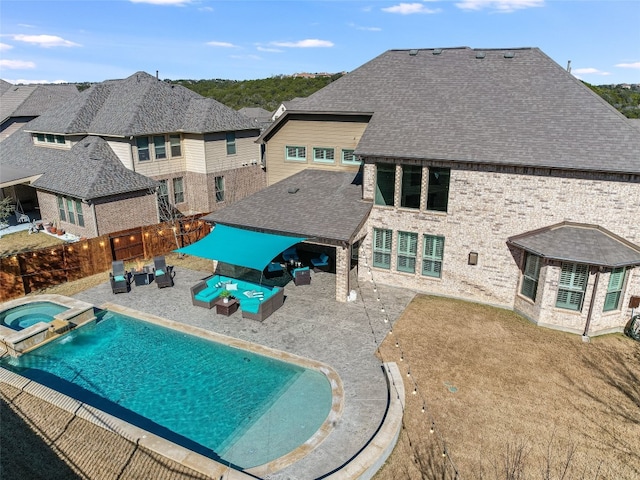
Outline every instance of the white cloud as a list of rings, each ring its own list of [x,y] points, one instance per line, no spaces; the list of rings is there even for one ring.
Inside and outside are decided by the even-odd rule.
[[[202,7],[197,9],[200,11],[208,12],[212,12],[215,10],[211,7]]]
[[[381,10],[388,13],[394,13],[403,15],[418,14],[431,14],[440,12],[440,9],[430,9],[426,7],[423,3],[401,3],[391,7],[382,8]]]
[[[82,46],[78,44],[64,39],[58,36],[50,35],[27,35],[20,34],[12,36],[14,40],[32,44],[37,45],[41,47],[47,48],[54,47],[77,47]]]
[[[623,68],[640,69],[640,62],[636,62],[632,63],[623,63],[617,64],[614,66],[618,67]]]
[[[272,42],[272,44],[279,47],[300,48],[330,47],[334,46],[333,42],[324,40],[314,39],[307,39],[294,42]]]
[[[280,49],[257,46],[257,50],[263,52],[277,53],[281,53],[284,52]]]
[[[232,48],[236,48],[236,45],[233,44],[228,42],[212,41],[206,43],[206,45],[213,46],[213,47]]]
[[[13,48],[13,46],[8,44],[2,43],[0,43],[0,51],[5,51],[9,50]]]
[[[544,6],[544,0],[462,0],[464,1],[454,4],[459,8],[465,10],[481,10],[486,8],[498,11],[498,12],[507,13],[526,8],[540,7]]]
[[[130,0],[131,3],[143,3],[157,5],[183,6],[192,3],[192,0]]]
[[[35,63],[30,61],[12,60],[0,59],[0,67],[11,69],[31,69],[36,67]]]
[[[591,74],[596,75],[600,75],[604,76],[611,75],[611,73],[609,72],[601,71],[595,68],[589,67],[585,68],[571,69],[571,73],[579,75]]]

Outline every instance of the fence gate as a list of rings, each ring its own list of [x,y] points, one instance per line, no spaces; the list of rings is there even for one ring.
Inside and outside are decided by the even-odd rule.
[[[129,260],[145,256],[144,245],[142,237],[142,229],[137,228],[130,230],[116,233],[109,236],[110,243],[113,260]]]

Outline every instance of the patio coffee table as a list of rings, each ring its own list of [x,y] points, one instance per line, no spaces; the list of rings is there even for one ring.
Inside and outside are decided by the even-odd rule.
[[[239,306],[239,302],[235,299],[231,299],[226,303],[223,302],[223,299],[219,299],[214,302],[216,309],[216,314],[220,314],[222,315],[229,316],[236,312]]]

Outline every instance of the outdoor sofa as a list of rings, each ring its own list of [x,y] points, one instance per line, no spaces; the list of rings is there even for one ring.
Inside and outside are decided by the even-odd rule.
[[[311,263],[315,271],[329,271],[330,265],[329,266],[330,257],[325,253],[321,253],[317,258],[311,258]]]
[[[192,305],[211,309],[224,290],[228,290],[239,302],[243,318],[247,318],[262,321],[283,305],[284,301],[284,290],[280,287],[271,287],[219,275],[214,275],[191,286]]]

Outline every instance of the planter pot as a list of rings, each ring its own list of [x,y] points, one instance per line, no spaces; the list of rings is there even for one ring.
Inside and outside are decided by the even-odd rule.
[[[229,302],[229,298],[228,297],[224,297],[223,299],[223,303],[225,303],[225,304]]]
[[[55,227],[50,227],[48,231],[53,234],[57,234],[57,228]]]
[[[65,230],[61,229],[58,229],[57,233],[59,236],[63,236],[65,234]]]

